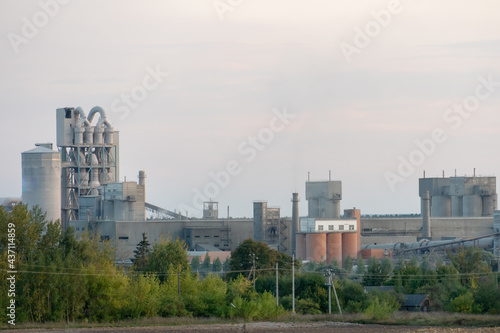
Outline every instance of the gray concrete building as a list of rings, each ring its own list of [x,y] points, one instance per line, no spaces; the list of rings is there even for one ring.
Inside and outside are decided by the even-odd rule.
[[[339,219],[341,214],[340,206],[340,202],[342,198],[342,183],[339,181],[306,181],[306,199],[308,202],[308,217],[314,218]]]
[[[419,179],[419,195],[422,199],[428,190],[430,197],[430,217],[472,217],[493,216],[493,211],[497,209],[496,177],[474,177],[422,178]]]

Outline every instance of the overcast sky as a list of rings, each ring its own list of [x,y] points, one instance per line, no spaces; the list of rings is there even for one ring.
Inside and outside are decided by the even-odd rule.
[[[418,179],[426,169],[426,176],[462,174],[500,175],[498,154],[500,109],[500,1],[450,1],[412,0],[393,1],[275,0],[139,0],[58,0],[23,1],[7,0],[0,1],[0,141],[0,197],[21,196],[21,152],[31,149],[35,142],[56,142],[56,108],[82,106],[87,113],[94,105],[102,106],[120,136],[120,177],[136,181],[139,169],[147,172],[147,201],[168,209],[190,209],[190,215],[199,215],[194,204],[196,190],[219,203],[220,216],[225,216],[228,205],[232,216],[251,217],[253,200],[267,200],[270,206],[281,206],[282,215],[291,215],[291,192],[300,192],[302,216],[306,214],[305,183],[309,171],[313,180],[325,180],[330,169],[333,179],[343,181],[342,209],[357,207],[365,214],[419,213]],[[230,165],[229,185],[216,185],[211,177]]]

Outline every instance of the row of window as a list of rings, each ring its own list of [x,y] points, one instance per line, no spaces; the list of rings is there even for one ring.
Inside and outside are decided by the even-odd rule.
[[[198,235],[193,236],[196,238],[200,238],[202,236]],[[210,238],[210,235],[205,235],[204,237],[206,238]],[[213,237],[215,238],[219,238],[219,235],[214,235]],[[188,236],[187,234],[186,238],[190,238],[189,234]]]
[[[330,231],[334,231],[334,225],[328,225],[328,230]],[[318,225],[318,231],[322,231],[324,230],[324,226],[322,225]],[[348,229],[344,229],[344,225],[339,225],[339,229],[337,230],[346,230]],[[349,230],[354,230],[354,225],[349,225],[348,231]]]

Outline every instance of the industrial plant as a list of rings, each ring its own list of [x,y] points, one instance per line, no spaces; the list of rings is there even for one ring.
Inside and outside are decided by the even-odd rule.
[[[120,182],[119,165],[120,137],[101,107],[93,107],[88,114],[79,106],[56,109],[57,150],[49,143],[36,143],[35,148],[22,152],[22,198],[5,198],[0,200],[1,205],[8,208],[22,202],[30,208],[37,205],[46,211],[48,220],[59,220],[63,229],[73,227],[77,234],[87,231],[103,239],[115,242],[120,260],[129,261],[144,232],[152,243],[164,237],[178,238],[184,241],[190,251],[232,251],[242,242],[249,238],[266,243],[271,247],[305,261],[336,261],[341,264],[345,258],[392,257],[399,255],[412,255],[464,246],[481,247],[498,255],[500,228],[500,213],[497,209],[496,177],[462,177],[420,178],[418,195],[421,201],[421,214],[412,216],[363,216],[360,209],[352,208],[341,210],[342,181],[332,179],[311,181],[308,175],[303,196],[307,202],[308,210],[301,216],[299,210],[300,193],[291,193],[292,217],[282,217],[280,208],[269,206],[267,201],[253,201],[253,218],[219,217],[219,203],[214,201],[203,202],[203,218],[189,218],[178,213],[146,202],[146,171],[138,170],[138,180]]]

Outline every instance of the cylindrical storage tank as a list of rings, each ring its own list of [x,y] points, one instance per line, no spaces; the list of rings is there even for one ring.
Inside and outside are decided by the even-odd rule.
[[[450,217],[451,215],[451,198],[447,196],[432,196],[431,201],[431,217]]]
[[[467,195],[463,197],[463,216],[466,217],[480,217],[482,213],[482,201],[481,196],[477,195]]]
[[[342,233],[328,233],[326,238],[327,242],[327,264],[331,263],[333,259],[337,259],[335,260],[340,264],[338,265],[342,265]]]
[[[296,258],[306,260],[306,234],[298,233],[296,235]]]
[[[79,145],[83,144],[83,134],[85,130],[85,128],[81,127],[75,127],[74,132],[74,143],[75,145]]]
[[[43,211],[47,213],[46,217],[47,221],[55,221],[61,219],[61,157],[60,153],[43,147],[36,148],[22,153],[22,202],[27,205],[30,210],[33,206],[38,205]]]
[[[306,259],[317,262],[321,262],[327,260],[326,251],[326,233],[307,233],[306,236]]]
[[[110,145],[113,144],[114,129],[109,127],[106,127],[104,133],[105,139],[105,143]]]
[[[334,199],[333,201],[332,199],[333,213],[331,217],[332,218],[336,219],[340,219],[341,212],[340,207],[340,200],[338,200]]]
[[[463,216],[462,197],[460,196],[452,196],[451,199],[451,216],[454,217],[459,217]]]
[[[84,143],[87,144],[91,145],[93,143],[93,139],[94,129],[93,127],[88,127],[85,129],[84,136]]]
[[[429,191],[425,191],[425,192],[422,197],[421,201],[421,205],[422,227],[422,237],[426,237],[427,238],[431,237],[431,226],[430,215],[431,217],[430,210],[430,200]]]
[[[482,203],[483,207],[482,216],[493,216],[493,211],[496,210],[497,196],[495,195],[488,195],[482,197]]]
[[[97,145],[103,144],[103,138],[104,128],[102,127],[97,127],[97,125],[94,129],[94,144]]]
[[[357,220],[356,229],[356,246],[357,244],[356,255],[353,257],[357,258],[360,249],[361,243],[361,214],[359,209],[350,209],[344,210],[344,218],[350,219],[354,218]],[[347,256],[343,255],[343,259]],[[344,240],[343,243],[344,245]]]
[[[358,244],[357,233],[343,233],[342,236],[342,258],[344,261],[346,257],[357,258],[359,246]]]

